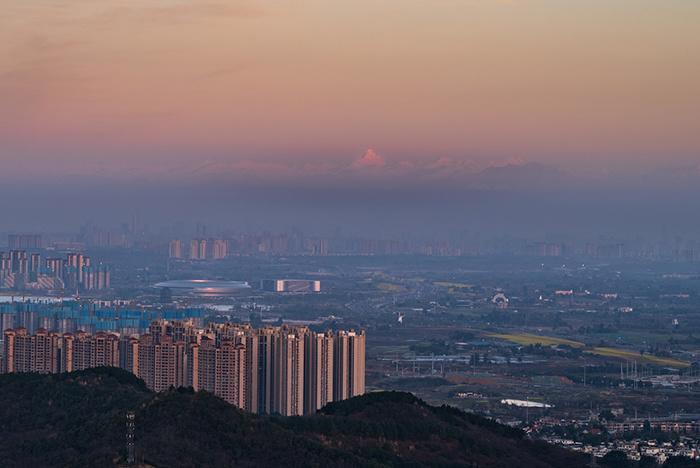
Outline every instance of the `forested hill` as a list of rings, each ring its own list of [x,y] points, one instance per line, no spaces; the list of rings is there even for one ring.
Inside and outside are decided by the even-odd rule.
[[[546,467],[586,466],[588,460],[577,454],[524,439],[521,432],[449,407],[432,407],[408,393],[392,392],[374,393],[329,405],[316,415],[290,418],[258,416],[243,412],[210,394],[183,389],[157,394],[149,391],[139,379],[118,368],[99,368],[74,373],[57,375],[11,374],[0,376],[0,459],[4,467],[53,466],[118,466],[125,461],[126,411],[135,410],[137,456],[141,465],[158,467],[261,466],[357,466],[376,467],[389,466]]]

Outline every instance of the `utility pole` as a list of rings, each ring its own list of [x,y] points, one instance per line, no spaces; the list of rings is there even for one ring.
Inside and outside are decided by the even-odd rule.
[[[526,399],[526,424],[529,424],[529,396],[527,396]]]
[[[135,443],[134,439],[135,425],[135,414],[132,410],[126,413],[126,430],[127,428],[126,437],[127,459],[127,465],[135,465]]]

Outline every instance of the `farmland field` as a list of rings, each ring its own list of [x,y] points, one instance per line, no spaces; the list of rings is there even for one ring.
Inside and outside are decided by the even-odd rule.
[[[585,344],[580,342],[561,338],[542,336],[523,333],[518,333],[514,334],[488,334],[487,336],[513,342],[519,344],[526,346],[539,344],[547,346],[554,345],[567,345],[576,348],[581,348],[585,346]]]

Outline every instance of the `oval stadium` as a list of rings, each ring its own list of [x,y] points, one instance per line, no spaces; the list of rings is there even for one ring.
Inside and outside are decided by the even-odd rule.
[[[169,288],[174,295],[218,296],[223,296],[234,295],[244,293],[251,289],[250,285],[244,281],[232,281],[194,279],[190,280],[171,280],[158,283],[154,285],[157,288]]]

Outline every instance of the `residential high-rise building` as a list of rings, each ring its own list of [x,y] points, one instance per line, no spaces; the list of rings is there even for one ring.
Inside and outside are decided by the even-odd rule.
[[[81,286],[83,290],[87,291],[108,289],[110,287],[111,279],[111,275],[109,269],[101,264],[97,266],[87,266],[83,267]]]
[[[39,318],[37,312],[33,310],[23,310],[16,313],[16,326],[26,329],[27,334],[31,335],[35,333],[39,326]]]
[[[192,260],[205,260],[207,257],[207,239],[192,239],[190,242],[190,253],[189,258]]]
[[[38,253],[33,253],[30,255],[29,268],[29,272],[34,275],[38,274],[41,268],[41,255]]]
[[[31,336],[26,333],[26,329],[19,328],[17,329],[9,329],[4,332],[4,348],[3,357],[4,363],[3,368],[6,373],[20,372],[31,372],[31,366],[30,362],[31,356]]]
[[[5,252],[0,252],[0,274],[8,274],[12,272],[12,264],[9,255],[5,254]]]
[[[258,388],[259,384],[259,363],[259,337],[255,330],[251,328],[245,332],[245,371],[244,375],[245,379],[245,409],[250,412],[257,413],[259,408],[259,392]]]
[[[39,234],[9,234],[7,238],[8,240],[8,248],[16,250],[33,250],[42,248],[42,236]]]
[[[365,336],[364,332],[347,331],[338,331],[335,337],[334,348],[334,371],[335,375],[334,384],[334,400],[343,400],[365,393]]]
[[[273,397],[275,393],[275,367],[276,363],[275,358],[275,343],[277,332],[275,328],[267,327],[256,331],[258,345],[257,348],[257,412],[263,414],[271,414],[273,411]]]
[[[278,333],[274,342],[274,354],[275,358],[274,373],[274,392],[272,412],[285,416],[300,415],[304,414],[304,334],[309,331],[303,328],[289,329],[283,326]]]
[[[279,279],[275,280],[261,280],[261,288],[266,291],[275,292],[306,293],[319,292],[321,291],[321,282],[318,280]]]
[[[218,260],[227,258],[229,254],[229,244],[227,240],[221,239],[214,239],[210,241],[212,246],[211,257],[214,260]]]
[[[10,266],[12,273],[25,274],[28,272],[29,265],[27,252],[23,250],[10,250]]]
[[[15,318],[16,314],[13,312],[0,312],[0,333],[4,333],[5,330],[11,329],[15,327]]]
[[[120,339],[119,346],[119,367],[136,375],[140,375],[138,363],[139,364],[138,358],[139,354],[139,339],[132,337]]]
[[[84,267],[90,266],[90,258],[80,253],[68,253],[66,261],[66,266],[70,276],[67,287],[78,287],[83,281],[83,275]]]
[[[90,258],[78,253],[69,253],[65,259],[59,258],[48,258],[42,261],[41,255],[35,252],[28,255],[26,251],[14,250],[7,255],[0,252],[0,287],[17,290],[30,289],[48,290],[68,288],[72,290],[78,289],[86,291],[108,289],[111,285],[111,274],[109,268],[102,264],[92,267]]]
[[[215,383],[214,393],[229,403],[239,408],[246,408],[246,404],[245,367],[246,363],[245,354],[245,345],[240,343],[236,344],[231,340],[224,340],[222,344],[216,348],[215,377],[214,379]]]
[[[64,277],[64,259],[58,258],[46,258],[45,261],[45,267],[48,273],[55,277],[62,278]]]
[[[305,398],[304,407],[307,414],[314,413],[328,403],[333,401],[334,395],[333,381],[334,351],[334,338],[332,333],[306,333],[305,338],[305,368],[304,391]]]
[[[268,327],[257,330],[246,324],[214,324],[205,329],[197,329],[189,322],[156,320],[143,335],[119,338],[116,334],[101,332],[90,334],[83,331],[59,334],[41,327],[33,334],[23,327],[5,329],[1,368],[2,372],[36,372],[45,373],[70,372],[100,366],[121,367],[138,376],[153,390],[162,391],[174,387],[190,386],[196,390],[214,393],[235,406],[253,412],[286,415],[311,414],[332,401],[364,393],[364,356],[365,337],[363,332],[346,331],[315,333],[304,327]]]
[[[209,329],[213,332],[217,344],[221,345],[227,341],[233,344],[240,344],[244,346],[245,350],[244,357],[245,361],[244,374],[245,400],[245,410],[255,413],[259,412],[258,403],[258,392],[259,370],[258,371],[259,342],[258,333],[250,325],[227,323],[225,324],[212,324]]]
[[[183,259],[182,245],[182,241],[178,239],[169,241],[169,258],[174,259]]]
[[[119,367],[120,362],[119,345],[119,340],[118,336],[110,333],[98,332],[94,336],[82,331],[75,333],[64,333],[61,340],[61,356],[60,367],[62,371],[68,372],[90,368],[103,366],[114,367]]]
[[[193,386],[198,390],[214,393],[216,388],[216,358],[217,356],[215,340],[208,336],[203,336],[200,341],[197,351],[198,373],[191,378],[197,382]]]
[[[158,337],[150,334],[145,334],[139,339],[138,348],[138,376],[143,379],[147,386],[155,391],[162,391],[172,387],[178,387],[185,386],[186,357],[185,348],[185,343],[181,341],[174,341],[172,337],[167,335]]]
[[[36,334],[29,334],[25,328],[7,329],[4,334],[4,368],[6,372],[58,373],[59,369],[59,336],[55,333],[51,333],[44,329],[37,330]]]

